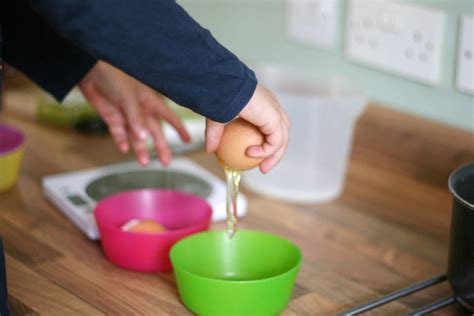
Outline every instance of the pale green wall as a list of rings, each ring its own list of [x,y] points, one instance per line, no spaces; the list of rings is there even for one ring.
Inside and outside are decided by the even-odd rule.
[[[311,71],[320,73],[337,72],[355,80],[362,86],[370,98],[391,107],[443,122],[455,126],[474,131],[474,96],[456,92],[454,84],[455,75],[458,21],[461,14],[474,14],[474,0],[416,0],[408,1],[439,8],[447,12],[448,16],[446,25],[445,44],[443,54],[442,79],[439,87],[431,87],[352,63],[343,57],[343,37],[345,0],[341,1],[341,15],[337,47],[329,51],[306,46],[290,41],[286,35],[285,4],[284,0],[180,0],[179,2],[200,24],[209,29],[218,40],[242,59],[254,63],[278,63],[302,65]]]

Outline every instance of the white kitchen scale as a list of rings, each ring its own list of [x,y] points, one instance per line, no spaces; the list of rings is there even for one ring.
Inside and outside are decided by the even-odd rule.
[[[97,201],[109,195],[123,191],[144,188],[165,188],[183,191],[199,195],[207,199],[213,210],[212,221],[218,221],[226,218],[226,186],[224,182],[194,162],[186,158],[175,158],[166,169],[156,160],[152,160],[147,167],[142,167],[136,162],[127,162],[79,171],[47,176],[42,179],[42,187],[45,195],[54,204],[83,232],[91,239],[95,240],[100,238],[93,214]],[[247,199],[241,193],[238,198],[238,216],[243,217],[247,211]]]

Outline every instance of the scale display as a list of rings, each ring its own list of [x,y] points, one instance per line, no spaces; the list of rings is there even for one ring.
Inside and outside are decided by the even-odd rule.
[[[45,196],[52,202],[82,231],[91,239],[100,239],[93,214],[96,203],[107,196],[124,191],[146,188],[172,189],[195,194],[205,198],[213,208],[213,220],[216,221],[225,219],[226,187],[224,182],[197,164],[186,158],[175,158],[169,167],[165,168],[157,161],[153,161],[146,167],[141,167],[137,162],[129,162],[74,172],[47,176],[43,178],[42,185]],[[240,217],[245,215],[247,208],[247,199],[241,194],[238,201],[238,213]]]

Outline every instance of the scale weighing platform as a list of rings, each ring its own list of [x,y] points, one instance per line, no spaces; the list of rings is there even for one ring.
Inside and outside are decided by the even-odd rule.
[[[118,192],[144,188],[163,188],[183,191],[195,194],[205,198],[211,206],[213,211],[212,220],[216,221],[226,219],[226,186],[224,182],[194,162],[186,158],[175,158],[166,169],[156,160],[151,161],[147,167],[142,167],[136,162],[126,162],[92,169],[47,176],[42,179],[42,186],[45,196],[54,204],[83,232],[91,239],[95,240],[100,238],[93,213],[96,203],[105,197]],[[238,198],[238,217],[245,216],[247,209],[247,199],[241,193]]]

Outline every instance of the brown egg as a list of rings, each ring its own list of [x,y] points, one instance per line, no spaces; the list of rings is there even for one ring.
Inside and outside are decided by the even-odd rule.
[[[263,159],[259,158],[252,158],[247,156],[245,152],[250,147],[256,145],[261,145],[264,143],[265,139],[264,135],[260,132],[258,128],[245,120],[238,118],[226,125],[221,141],[215,154],[222,164],[237,170],[247,170],[255,167],[260,164]]]
[[[143,232],[158,233],[167,231],[167,229],[166,228],[155,221],[151,219],[146,219],[140,220],[136,219],[132,219],[126,223],[121,227],[122,230],[130,232]]]

